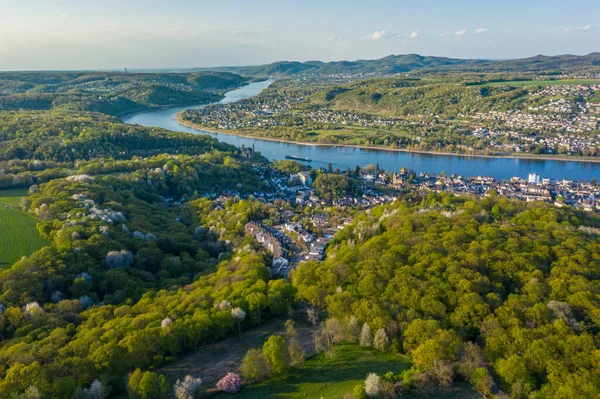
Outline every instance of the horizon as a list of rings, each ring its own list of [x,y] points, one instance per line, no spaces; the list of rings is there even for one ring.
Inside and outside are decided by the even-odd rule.
[[[0,71],[104,70],[135,69],[182,69],[261,65],[284,60],[320,60],[327,62],[338,60],[378,59],[390,54],[428,54],[441,57],[468,59],[520,59],[536,54],[587,54],[600,50],[600,36],[594,23],[600,16],[600,4],[587,0],[578,1],[577,6],[558,0],[528,4],[513,0],[498,4],[483,4],[474,0],[459,0],[450,4],[437,0],[427,2],[382,0],[376,7],[356,1],[324,1],[308,0],[300,4],[263,0],[249,4],[240,0],[227,0],[217,3],[204,1],[174,0],[167,5],[158,0],[132,0],[124,4],[115,0],[78,2],[71,0],[46,1],[32,0],[17,4],[9,0],[0,0],[3,11],[0,20]]]
[[[407,54],[391,54],[376,58],[339,59],[328,61],[324,61],[316,59],[298,60],[291,59],[287,60],[278,60],[262,64],[219,65],[213,66],[199,66],[183,67],[179,66],[155,67],[135,67],[109,68],[69,69],[0,69],[0,72],[91,72],[124,73],[126,68],[128,73],[150,73],[157,71],[168,73],[188,73],[194,70],[205,70],[210,71],[222,68],[240,68],[267,65],[283,62],[297,62],[301,63],[316,62],[321,62],[325,64],[339,62],[351,62],[381,60],[389,57],[415,55],[423,57],[428,57],[485,61],[493,62],[502,61],[520,60],[538,57],[560,57],[565,56],[584,57],[599,53],[598,51],[581,54],[567,53],[549,55],[540,53],[528,56],[516,58],[460,58],[440,56],[431,54],[405,53]]]

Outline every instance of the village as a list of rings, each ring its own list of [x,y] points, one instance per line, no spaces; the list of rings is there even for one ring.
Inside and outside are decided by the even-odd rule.
[[[353,210],[367,210],[376,206],[396,201],[399,195],[414,192],[423,194],[444,192],[459,195],[469,195],[478,197],[497,196],[522,200],[529,202],[540,201],[552,204],[557,207],[570,206],[589,212],[600,212],[600,186],[594,181],[555,180],[531,172],[526,178],[516,176],[506,180],[500,180],[487,176],[461,176],[454,174],[417,173],[406,168],[391,172],[380,170],[372,165],[355,171],[328,171],[324,169],[303,171],[289,175],[273,169],[272,164],[257,164],[253,166],[271,187],[272,191],[243,194],[236,192],[215,193],[206,195],[219,204],[224,205],[230,198],[239,199],[251,198],[281,208],[281,204],[286,204],[278,223],[271,225],[255,222],[247,223],[244,230],[273,257],[272,266],[273,273],[285,277],[302,262],[323,260],[327,246],[336,233],[352,222]],[[320,198],[313,186],[313,176],[320,173],[338,174],[357,183],[360,193],[350,193],[334,198]],[[345,210],[342,217],[337,213],[334,217],[328,209]],[[243,148],[245,156],[252,156],[253,149]]]

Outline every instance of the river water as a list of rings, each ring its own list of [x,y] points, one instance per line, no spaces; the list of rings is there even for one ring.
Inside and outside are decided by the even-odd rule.
[[[335,146],[329,147],[296,144],[241,137],[227,134],[210,132],[181,125],[174,118],[179,111],[195,107],[187,106],[144,112],[123,118],[126,123],[160,127],[171,130],[199,134],[207,134],[221,141],[237,146],[255,146],[255,149],[270,160],[284,159],[286,155],[296,155],[313,159],[309,164],[314,168],[325,167],[331,162],[333,167],[342,169],[379,163],[380,167],[389,171],[398,170],[403,167],[413,169],[416,173],[424,172],[439,173],[444,171],[449,174],[454,173],[465,176],[491,176],[497,179],[508,179],[516,175],[525,179],[530,172],[554,179],[590,180],[594,177],[600,178],[600,163],[548,160],[501,158],[488,158],[453,155],[424,154],[382,150],[375,150]],[[227,103],[251,97],[259,93],[271,83],[266,81],[253,83],[227,93],[220,103]]]

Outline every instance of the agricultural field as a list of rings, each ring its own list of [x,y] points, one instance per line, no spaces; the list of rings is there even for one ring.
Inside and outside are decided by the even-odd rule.
[[[48,242],[40,236],[36,228],[37,222],[35,218],[17,209],[21,199],[27,194],[26,190],[22,189],[11,189],[9,190],[0,190],[0,269],[9,267],[23,256],[27,256],[48,244]]]
[[[390,371],[400,373],[410,367],[410,362],[407,358],[391,353],[383,353],[373,349],[363,348],[355,344],[341,344],[334,347],[334,356],[328,356],[324,353],[319,354],[307,360],[303,366],[293,372],[292,376],[285,380],[271,380],[258,384],[244,387],[236,396],[241,399],[287,398],[326,399],[341,398],[346,394],[351,392],[355,386],[363,383],[366,376],[370,373],[384,374]],[[215,396],[222,399],[229,396],[224,394]]]
[[[591,85],[600,84],[600,80],[586,79],[565,79],[563,80],[526,80],[504,81],[484,82],[479,86],[503,86],[507,85],[515,87],[530,86],[539,86],[562,85]]]

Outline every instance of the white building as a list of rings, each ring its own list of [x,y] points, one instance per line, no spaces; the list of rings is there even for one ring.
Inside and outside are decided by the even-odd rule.
[[[541,179],[539,174],[531,173],[528,176],[528,183],[531,184],[539,184]]]
[[[312,183],[312,179],[309,173],[304,171],[299,173],[298,172],[297,176],[301,183],[305,186],[310,186]]]

